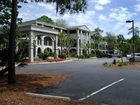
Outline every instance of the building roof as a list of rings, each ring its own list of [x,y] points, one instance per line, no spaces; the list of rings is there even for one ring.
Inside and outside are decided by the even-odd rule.
[[[55,25],[50,24],[45,22],[41,22],[36,20],[30,20],[32,21],[28,21],[24,22],[18,26],[20,27],[28,25],[36,24],[45,25],[49,27],[52,27],[65,30],[70,29],[68,30],[77,29],[88,31],[90,31],[90,29],[85,25],[72,26],[67,28],[62,27]]]
[[[57,28],[60,29],[67,30],[67,28],[62,27],[50,24],[45,22],[41,22],[36,20],[30,20],[32,21],[27,21],[22,23],[22,24],[19,25],[20,27],[28,25],[36,24],[45,25],[51,27]]]
[[[71,30],[72,29],[79,29],[89,31],[91,30],[85,25],[81,25],[77,26],[72,26],[67,28]]]

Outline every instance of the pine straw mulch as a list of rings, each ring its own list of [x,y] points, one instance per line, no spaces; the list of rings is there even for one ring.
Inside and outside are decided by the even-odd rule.
[[[87,102],[78,102],[62,100],[55,99],[43,98],[29,96],[24,93],[29,92],[35,92],[40,89],[46,87],[58,84],[64,81],[67,77],[66,75],[56,74],[23,74],[17,74],[17,81],[16,85],[7,85],[6,80],[7,82],[6,76],[4,77],[0,77],[0,105],[98,105],[96,104],[95,104]]]

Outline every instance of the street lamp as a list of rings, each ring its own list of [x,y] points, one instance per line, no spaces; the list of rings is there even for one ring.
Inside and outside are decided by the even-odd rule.
[[[132,23],[132,44],[133,42],[132,46],[132,50],[133,56],[132,54],[133,60],[134,62],[135,60],[135,54],[134,56],[135,50],[134,37],[135,36],[134,29],[134,20],[126,20],[126,23]]]

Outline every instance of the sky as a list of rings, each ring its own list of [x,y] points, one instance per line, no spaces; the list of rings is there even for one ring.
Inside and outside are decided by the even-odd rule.
[[[104,37],[106,34],[106,32],[111,32],[115,34],[115,35],[122,34],[126,37],[124,38],[129,38],[133,35],[128,35],[128,28],[129,28],[133,25],[130,23],[126,23],[126,20],[134,20],[135,24],[135,26],[140,28],[140,0],[87,0],[88,4],[87,9],[85,13],[73,14],[66,13],[63,15],[56,14],[55,7],[56,7],[55,4],[43,3],[31,3],[25,4],[21,3],[22,8],[19,9],[19,17],[23,19],[23,21],[26,21],[33,20],[44,15],[45,15],[53,19],[54,20],[58,19],[62,19],[66,20],[69,26],[86,25],[92,31],[97,27],[98,27],[104,31],[103,34]]]

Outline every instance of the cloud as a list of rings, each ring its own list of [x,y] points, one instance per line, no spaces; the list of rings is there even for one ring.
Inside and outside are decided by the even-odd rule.
[[[111,2],[111,0],[91,0],[88,2],[96,3],[100,5],[104,5],[112,3]]]
[[[106,16],[101,14],[100,16],[99,14],[99,20],[103,21],[107,21],[107,17]]]
[[[140,12],[140,4],[136,4],[134,7],[134,9],[136,12]]]
[[[133,12],[128,11],[128,9],[123,7],[121,7],[117,8],[111,9],[111,11],[109,15],[109,18],[112,19],[113,19],[119,22],[123,22],[127,20],[127,19],[131,19],[135,14],[136,16],[136,13],[131,13]]]
[[[66,21],[70,23],[68,24],[72,26],[77,25],[85,25],[89,26],[90,29],[92,29],[93,24],[94,26],[93,20],[94,14],[95,16],[95,11],[89,10],[91,11],[87,11],[84,15],[84,13],[75,14],[71,15],[73,14],[65,14],[62,16],[60,17],[66,20]]]
[[[96,4],[95,7],[96,10],[103,10],[104,8],[102,5]]]
[[[47,3],[38,3],[38,7],[39,6],[47,10],[48,11],[55,11],[56,7],[55,9],[56,5],[57,4],[53,3],[47,4],[49,3],[45,4]]]

